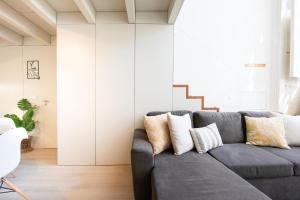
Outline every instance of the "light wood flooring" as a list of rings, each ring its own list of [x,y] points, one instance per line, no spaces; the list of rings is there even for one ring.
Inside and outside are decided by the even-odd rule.
[[[25,192],[34,200],[133,200],[133,193],[131,173],[131,168],[129,165],[123,166],[57,166],[56,161],[56,149],[38,149],[31,152],[22,154],[22,159],[21,163],[15,172],[16,178],[10,178],[9,180],[20,188]],[[22,199],[15,193],[9,193],[7,194],[0,194],[0,200],[17,200]]]

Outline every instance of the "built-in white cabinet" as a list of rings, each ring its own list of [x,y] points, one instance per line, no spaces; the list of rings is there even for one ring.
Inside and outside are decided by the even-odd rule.
[[[97,26],[96,33],[97,37],[96,46],[96,165],[102,165],[125,164],[130,164],[130,149],[134,127],[134,52],[135,30],[135,25],[117,21],[112,24],[102,23],[103,19],[101,14],[97,19]],[[124,20],[126,22],[126,15]]]
[[[78,20],[76,24],[72,21],[80,16],[71,13],[58,15],[57,42],[57,50],[58,124],[58,163],[62,165],[103,165],[130,164],[130,153],[134,128],[143,126],[143,117],[147,112],[155,110],[172,110],[173,52],[173,26],[164,24],[128,24],[126,13],[120,12],[111,13],[99,12],[96,18],[96,25],[89,25]]]
[[[80,25],[59,24],[57,28],[57,112],[58,156],[58,164],[63,165],[95,165],[95,119],[95,72],[95,25],[79,24]]]

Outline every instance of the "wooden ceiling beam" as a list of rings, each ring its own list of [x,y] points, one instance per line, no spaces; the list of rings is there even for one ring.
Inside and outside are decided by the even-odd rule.
[[[178,16],[183,5],[184,1],[185,0],[171,0],[170,5],[168,11],[168,22],[169,24],[173,24],[175,23]]]
[[[51,40],[51,35],[46,32],[34,24],[28,19],[22,15],[2,1],[0,1],[0,18],[15,28],[42,42],[46,44],[50,44]]]
[[[16,33],[2,25],[0,25],[0,38],[1,38],[13,45],[22,45],[23,43],[23,37],[20,35]]]
[[[136,15],[135,4],[135,0],[125,0],[126,7],[128,19],[129,24],[130,23],[135,23]]]
[[[74,2],[77,6],[81,12],[83,16],[84,16],[88,23],[93,24],[96,22],[96,11],[93,5],[90,0],[73,0]]]
[[[30,9],[43,19],[50,25],[54,28],[56,28],[56,10],[55,10],[44,0],[22,0]]]

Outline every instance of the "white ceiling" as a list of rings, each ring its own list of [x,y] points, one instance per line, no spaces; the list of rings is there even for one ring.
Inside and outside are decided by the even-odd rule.
[[[125,0],[91,0],[97,12],[98,11],[126,11],[126,9]]]
[[[170,1],[171,0],[136,0],[136,10],[139,11],[167,11],[169,7]]]
[[[48,3],[58,12],[72,12],[79,11],[79,10],[76,5],[73,1],[74,0],[47,0]]]
[[[36,25],[45,31],[52,35],[56,35],[56,31],[54,27],[50,25],[43,19],[34,12],[21,0],[0,0],[4,2],[17,11]],[[168,11],[170,0],[135,0],[136,11]],[[125,0],[91,0],[92,3],[96,11],[126,11]],[[81,12],[76,5],[73,0],[45,0],[52,8],[58,12]],[[19,34],[27,37],[26,33],[25,33],[12,26],[4,21],[0,20],[0,24],[5,26]]]

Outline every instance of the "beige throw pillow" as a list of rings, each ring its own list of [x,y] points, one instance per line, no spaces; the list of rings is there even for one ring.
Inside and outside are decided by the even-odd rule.
[[[247,134],[247,144],[255,145],[260,146],[266,146],[277,147],[286,149],[290,149],[285,138],[285,134],[284,123],[282,118],[275,117],[271,118],[263,118],[265,117],[259,118],[245,117],[246,122]]]
[[[146,130],[149,141],[151,143],[153,150],[154,154],[156,155],[167,149],[171,147],[171,142],[168,124],[167,115],[168,114],[161,114],[163,115],[151,116],[145,116],[144,119],[144,126]]]

